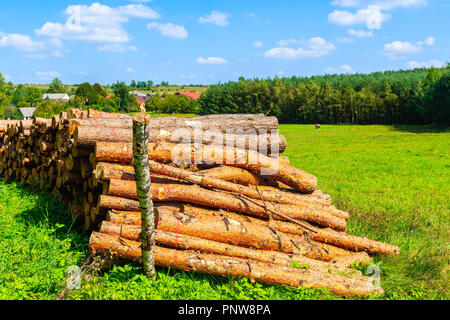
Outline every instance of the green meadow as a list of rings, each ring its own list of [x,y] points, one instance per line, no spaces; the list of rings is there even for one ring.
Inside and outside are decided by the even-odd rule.
[[[287,137],[288,147],[285,153],[293,164],[317,176],[320,189],[331,196],[335,205],[351,214],[348,226],[348,233],[390,243],[400,247],[401,255],[397,257],[374,257],[374,263],[381,269],[381,284],[386,292],[385,296],[377,299],[449,299],[450,183],[450,129],[430,126],[323,126],[319,132],[311,125],[280,125],[280,131]],[[67,268],[72,265],[81,266],[89,254],[87,249],[88,235],[84,234],[67,218],[64,206],[48,194],[37,194],[15,183],[0,181],[0,299],[55,299],[65,286]],[[296,289],[255,284],[246,279],[213,277],[159,268],[157,281],[150,281],[142,275],[139,265],[126,264],[113,267],[104,272],[92,271],[84,277],[80,289],[69,292],[65,299],[304,299],[344,299],[323,290]]]

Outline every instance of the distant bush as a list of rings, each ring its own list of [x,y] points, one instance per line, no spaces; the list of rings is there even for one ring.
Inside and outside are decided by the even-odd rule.
[[[148,111],[162,113],[178,113],[195,114],[199,112],[200,108],[198,101],[189,98],[185,96],[179,95],[161,95],[157,94],[146,102],[146,108]]]

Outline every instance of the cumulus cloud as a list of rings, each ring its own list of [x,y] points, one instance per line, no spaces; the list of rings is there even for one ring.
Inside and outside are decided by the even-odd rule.
[[[206,58],[200,57],[195,61],[199,64],[226,64],[227,62],[224,58],[218,57],[210,57]]]
[[[362,8],[367,7],[370,5],[374,5],[378,6],[381,10],[390,10],[401,7],[404,8],[414,6],[424,5],[428,3],[424,0],[333,0],[332,5],[351,8],[351,7],[358,8]]]
[[[180,78],[185,79],[195,79],[195,76],[193,75],[180,75]]]
[[[332,23],[345,26],[352,25],[365,24],[369,30],[377,29],[377,30],[381,29],[382,23],[391,18],[391,16],[382,12],[379,6],[371,5],[364,9],[360,9],[355,13],[347,12],[349,11],[336,10],[328,15],[328,21]]]
[[[420,41],[416,43],[421,46],[426,45],[431,46],[435,44],[435,38],[434,38],[430,36],[431,37],[429,37],[423,41]]]
[[[410,42],[394,41],[390,43],[385,44],[383,49],[380,53],[387,56],[392,60],[396,60],[405,59],[405,55],[411,54],[415,54],[419,53],[423,50],[423,46],[426,45],[430,46],[435,44],[435,40],[433,37],[429,37],[423,41],[419,41],[414,44]]]
[[[260,41],[255,41],[253,45],[255,48],[261,48],[263,45],[264,44]]]
[[[267,51],[264,54],[265,57],[273,58],[286,59],[298,59],[312,57],[319,57],[327,55],[331,53],[335,48],[333,44],[320,37],[315,37],[307,40],[297,40],[293,39],[289,40],[283,40],[278,43],[281,47],[274,48]],[[301,47],[296,49],[295,48],[285,47],[292,44],[298,44],[302,45]]]
[[[430,61],[421,62],[411,61],[407,62],[406,67],[411,69],[420,68],[427,68],[432,67],[439,68],[444,67],[445,64],[442,62],[438,60],[428,60]]]
[[[62,58],[64,57],[64,53],[60,50],[54,50],[47,53],[34,53],[26,55],[27,58],[35,59],[39,59],[41,60],[51,58]],[[67,51],[66,49],[65,51]]]
[[[359,29],[360,30],[349,29],[348,31],[348,35],[349,34],[356,37],[361,38],[365,38],[374,37],[374,35],[373,31],[366,31]]]
[[[135,69],[130,67],[129,67],[125,69],[125,72],[131,73],[135,72]]]
[[[128,22],[130,18],[141,18],[154,19],[159,18],[159,14],[153,10],[141,4],[132,4],[115,8],[97,3],[90,5],[72,5],[66,8],[64,12],[67,17],[66,23],[62,23],[47,22],[39,29],[35,30],[36,35],[45,36],[61,39],[68,39],[98,42],[108,42],[117,43],[130,41],[130,37],[123,27],[123,24]]]
[[[35,41],[31,39],[28,35],[18,34],[2,34],[0,38],[0,47],[7,47],[16,49],[22,51],[37,51],[45,48],[45,44],[40,41]]]
[[[163,36],[179,39],[184,39],[188,38],[188,33],[184,27],[185,26],[177,25],[170,23],[163,24],[161,23],[154,22],[147,25],[148,30],[156,30],[160,32]]]
[[[96,48],[100,51],[107,52],[119,52],[134,51],[138,51],[137,47],[130,45],[132,46],[125,46],[119,43],[115,43],[111,44],[107,44],[99,46]]]
[[[353,43],[356,41],[354,38],[348,37],[341,37],[336,39],[337,42],[346,44]]]
[[[63,75],[58,72],[54,71],[43,72],[41,71],[37,71],[36,74],[41,80],[51,79],[53,78],[60,77]]]
[[[144,18],[149,19],[158,19],[161,17],[160,16],[157,12],[152,9],[141,4],[129,4],[131,5],[122,6],[117,9],[122,13],[120,14],[122,14],[128,17]]]
[[[329,67],[325,69],[325,72],[329,74],[352,74],[356,72],[351,66],[347,65],[344,64],[336,68],[334,67]]]
[[[203,24],[206,23],[213,24],[219,26],[226,26],[229,24],[228,19],[230,16],[229,14],[224,12],[212,11],[210,14],[205,16],[198,19],[198,22]]]

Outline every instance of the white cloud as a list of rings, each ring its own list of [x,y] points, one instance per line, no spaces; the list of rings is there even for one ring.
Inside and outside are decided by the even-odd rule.
[[[135,72],[135,69],[130,67],[129,67],[125,69],[125,72],[131,73]]]
[[[185,79],[195,79],[195,76],[193,75],[180,75],[180,78]]]
[[[132,45],[129,46],[125,46],[119,43],[114,43],[112,44],[107,44],[99,46],[96,48],[100,51],[107,52],[112,52],[114,53],[119,52],[134,51],[138,51],[138,49],[137,47]]]
[[[41,72],[43,71],[38,71],[37,70],[36,75],[43,80],[48,79],[59,77],[60,77],[63,75],[55,71]]]
[[[260,41],[255,41],[253,45],[255,48],[261,48],[263,45],[264,44]]]
[[[430,46],[435,44],[435,40],[433,37],[429,37],[423,41],[418,41],[415,45],[409,42],[395,41],[394,42],[385,44],[383,49],[380,53],[387,56],[392,60],[397,60],[407,58],[403,55],[411,54],[415,54],[419,53],[423,50],[423,46],[426,45]]]
[[[346,44],[353,43],[356,41],[354,38],[348,37],[341,37],[336,39],[337,42]]]
[[[408,42],[394,41],[394,42],[387,44],[385,44],[385,50],[388,51],[399,53],[416,53],[422,50],[421,49],[420,47],[415,46]]]
[[[347,33],[353,36],[361,38],[365,38],[374,37],[373,31],[366,31],[359,29],[360,30],[349,29]]]
[[[282,46],[286,46],[290,44],[302,44],[303,46],[297,49],[286,47],[280,47],[274,48],[265,52],[264,55],[266,57],[284,59],[298,59],[310,57],[319,57],[330,54],[335,48],[333,44],[320,37],[315,37],[308,40],[297,40],[293,39],[289,40],[281,40],[278,44]]]
[[[420,41],[416,43],[421,46],[426,45],[431,46],[435,44],[435,38],[434,38],[430,36],[431,37],[429,37],[423,41]]]
[[[432,60],[423,62],[410,61],[406,64],[407,68],[413,69],[418,68],[426,68],[433,67],[440,68],[444,66],[445,64],[442,62],[438,60]]]
[[[224,58],[216,57],[210,57],[206,58],[200,57],[195,61],[199,64],[226,64],[227,62]]]
[[[45,48],[45,44],[40,41],[33,41],[28,35],[18,34],[3,34],[0,39],[0,47],[7,47],[12,48],[23,51],[37,51]]]
[[[378,6],[381,10],[391,10],[395,8],[400,7],[407,8],[405,7],[424,5],[428,3],[424,0],[335,0],[331,3],[336,6],[347,7],[364,8],[370,5],[374,5]]]
[[[94,2],[91,6],[83,5],[72,5],[66,8],[64,12],[67,17],[65,24],[57,23],[47,22],[39,29],[35,30],[36,35],[45,36],[61,39],[68,39],[98,42],[108,42],[117,43],[130,41],[130,37],[123,27],[123,24],[128,22],[130,17],[154,19],[160,17],[157,13],[148,7],[141,5],[130,5],[114,8]]]
[[[188,38],[188,33],[185,29],[184,26],[172,24],[173,23],[169,23],[163,24],[154,22],[147,25],[148,30],[153,30],[155,29],[159,31],[163,36],[170,37],[178,39],[184,39]]]
[[[328,21],[332,23],[345,26],[352,25],[365,24],[369,30],[376,29],[380,29],[383,22],[387,20],[391,17],[389,14],[385,14],[381,11],[380,7],[374,5],[370,5],[365,9],[359,9],[356,13],[352,13],[347,11],[336,10],[328,15]]]
[[[230,16],[229,14],[224,12],[212,11],[211,14],[205,16],[198,19],[198,22],[203,24],[205,23],[214,24],[218,26],[226,26],[229,24],[228,19]]]
[[[166,61],[168,62],[161,62],[160,65],[163,66],[167,66],[175,64],[171,61]]]
[[[124,15],[130,17],[142,18],[151,19],[158,19],[161,17],[160,16],[157,12],[152,9],[141,4],[129,4],[131,5],[122,6],[117,9]]]
[[[325,72],[329,74],[352,74],[356,72],[351,66],[347,65],[343,64],[345,65],[342,65],[337,68],[333,67],[329,67],[325,69]]]

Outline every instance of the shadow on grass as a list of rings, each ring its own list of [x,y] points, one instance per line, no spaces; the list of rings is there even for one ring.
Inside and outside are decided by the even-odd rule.
[[[29,187],[16,182],[11,182],[3,181],[4,183],[14,187],[19,193],[25,197],[28,194],[37,195],[33,200],[33,206],[17,214],[16,219],[20,222],[26,225],[44,226],[56,229],[55,235],[57,239],[62,240],[69,238],[72,239],[77,247],[84,246],[87,248],[88,238],[88,234],[83,232],[80,223],[76,221],[72,221],[67,209],[67,205],[63,203],[52,194]]]
[[[427,125],[392,125],[392,130],[407,132],[412,133],[445,133],[450,132],[450,128],[449,126]]]

